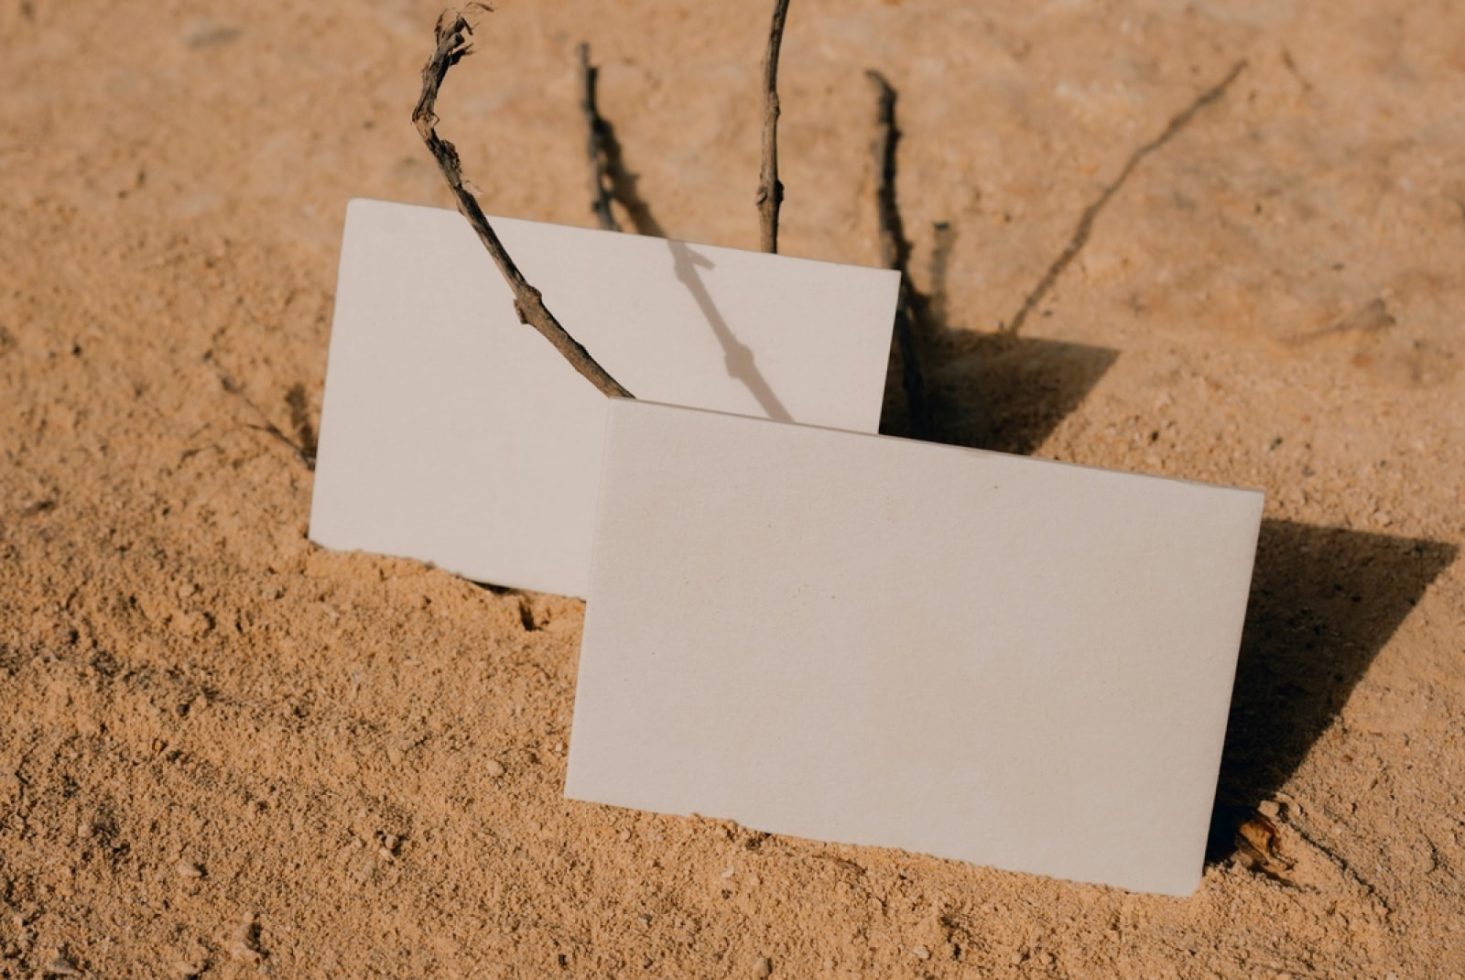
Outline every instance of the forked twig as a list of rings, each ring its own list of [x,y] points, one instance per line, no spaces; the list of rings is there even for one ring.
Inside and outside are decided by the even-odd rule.
[[[896,92],[882,73],[872,69],[866,72],[877,93],[877,137],[873,145],[874,163],[877,177],[876,198],[882,263],[887,267],[899,271],[901,276],[895,322],[895,334],[901,354],[903,385],[908,403],[912,435],[922,439],[930,434],[930,419],[915,333],[918,300],[910,283],[908,265],[910,246],[904,235],[902,222],[896,199],[896,146],[900,135],[895,116]]]
[[[775,0],[763,70],[765,100],[762,136],[762,160],[759,185],[756,200],[760,216],[761,232],[761,247],[764,252],[777,253],[777,244],[779,211],[784,195],[784,188],[778,176],[777,155],[777,125],[780,114],[780,105],[777,90],[777,69],[789,0]]]
[[[564,328],[546,306],[539,290],[528,283],[500,241],[473,194],[464,185],[459,157],[453,144],[439,137],[435,127],[438,120],[435,107],[440,88],[448,70],[471,52],[472,27],[461,13],[443,12],[435,27],[436,48],[422,71],[422,92],[412,115],[413,122],[448,184],[459,210],[468,221],[493,259],[515,297],[515,309],[520,321],[538,330],[578,372],[609,397],[633,397]]]
[[[590,165],[591,189],[591,207],[602,229],[619,231],[620,227],[611,207],[614,196],[614,183],[610,173],[610,153],[607,137],[607,124],[598,111],[597,94],[598,68],[591,63],[589,44],[583,42],[578,46],[582,92],[581,108],[586,120],[587,134],[587,154]]]

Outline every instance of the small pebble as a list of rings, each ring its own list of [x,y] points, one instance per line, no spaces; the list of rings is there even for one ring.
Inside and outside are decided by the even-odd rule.
[[[178,875],[185,878],[203,878],[205,875],[205,870],[202,865],[194,862],[186,861],[179,861],[175,868]]]
[[[762,957],[757,960],[754,969],[754,973],[755,977],[766,978],[772,975],[773,969],[773,965],[771,961],[768,957]]]
[[[924,961],[929,959],[931,955],[929,948],[922,944],[914,946],[911,951],[913,956],[918,959]]]
[[[261,957],[258,951],[243,941],[235,941],[230,948],[230,953],[235,959],[250,963],[256,963],[260,961]]]
[[[251,963],[259,963],[264,957],[264,953],[259,943],[260,928],[254,918],[250,917],[242,923],[236,931],[234,939],[229,951],[234,958]]]
[[[195,977],[207,970],[210,964],[208,952],[201,944],[195,943],[190,948],[179,955],[174,964],[177,972],[185,977]]]
[[[490,759],[486,765],[486,769],[487,773],[490,778],[498,778],[503,776],[507,770],[499,761]]]
[[[51,976],[74,976],[78,974],[77,969],[66,956],[57,954],[44,969],[44,975]]]

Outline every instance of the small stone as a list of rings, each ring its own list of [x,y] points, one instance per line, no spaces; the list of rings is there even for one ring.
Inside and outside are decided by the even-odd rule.
[[[230,953],[235,959],[249,963],[258,963],[261,959],[259,952],[243,941],[235,941],[230,948]]]
[[[931,953],[928,947],[923,944],[919,944],[912,948],[911,953],[916,959],[924,961],[930,959]]]
[[[180,877],[198,879],[205,877],[205,868],[199,863],[183,860],[178,862],[175,868],[176,872]]]
[[[733,868],[730,867],[723,870],[720,876],[724,879],[731,879],[735,873]]]
[[[756,962],[753,970],[754,976],[761,978],[768,978],[773,972],[773,965],[771,960],[767,957],[760,957]]]
[[[57,954],[47,965],[42,973],[46,976],[73,976],[78,975],[78,971],[72,962],[65,955]]]
[[[210,960],[207,949],[198,943],[194,943],[191,947],[180,954],[175,961],[176,972],[185,977],[195,977],[204,973],[210,965]]]
[[[498,760],[490,759],[487,763],[485,768],[489,777],[496,779],[505,775],[506,771],[505,767]]]
[[[264,951],[260,944],[260,926],[252,916],[240,925],[234,936],[234,940],[229,949],[231,956],[242,961],[256,964],[262,961],[265,955]]]

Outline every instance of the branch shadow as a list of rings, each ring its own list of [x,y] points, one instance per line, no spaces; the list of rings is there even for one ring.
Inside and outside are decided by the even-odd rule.
[[[629,169],[625,163],[624,152],[616,134],[614,124],[603,116],[599,118],[602,143],[604,148],[606,172],[610,182],[610,194],[612,199],[624,209],[635,233],[652,237],[668,238],[666,230],[655,217],[649,204],[639,190],[639,175]]]
[[[1099,215],[1125,184],[1143,161],[1179,135],[1194,119],[1201,110],[1222,98],[1247,66],[1247,62],[1243,60],[1235,63],[1225,77],[1202,93],[1170,120],[1159,135],[1135,149],[1127,159],[1116,177],[1101,189],[1100,193],[1082,212],[1068,243],[1046,270],[1035,286],[1027,295],[1004,329],[1008,333],[1016,334],[1020,331],[1033,311],[1051,290],[1064,271],[1085,247]]]
[[[1455,544],[1268,519],[1262,523],[1207,852],[1208,862],[1223,860],[1234,852],[1236,828],[1292,777],[1314,744],[1335,721],[1364,673],[1432,583],[1459,555]]]
[[[791,416],[756,365],[754,351],[738,340],[716,305],[701,278],[698,269],[716,267],[712,261],[683,242],[665,239],[673,257],[676,278],[686,287],[723,348],[725,368],[729,376],[742,383],[752,394],[766,415],[775,421],[792,421]]]

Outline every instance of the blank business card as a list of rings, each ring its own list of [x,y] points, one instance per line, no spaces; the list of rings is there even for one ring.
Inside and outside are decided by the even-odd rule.
[[[328,363],[309,537],[327,548],[364,550],[425,560],[478,581],[579,596],[585,592],[607,399],[575,372],[535,330],[518,321],[509,289],[465,220],[457,212],[357,199],[348,207]],[[563,324],[609,372],[639,397],[773,418],[873,432],[878,426],[898,283],[897,273],[607,232],[493,217],[508,250]]]
[[[778,423],[642,402],[618,402],[610,407],[600,505],[569,757],[567,797],[663,812],[729,818],[756,829],[845,843],[889,846],[1008,869],[1176,895],[1190,894],[1199,882],[1263,500],[1259,493],[891,438]]]

